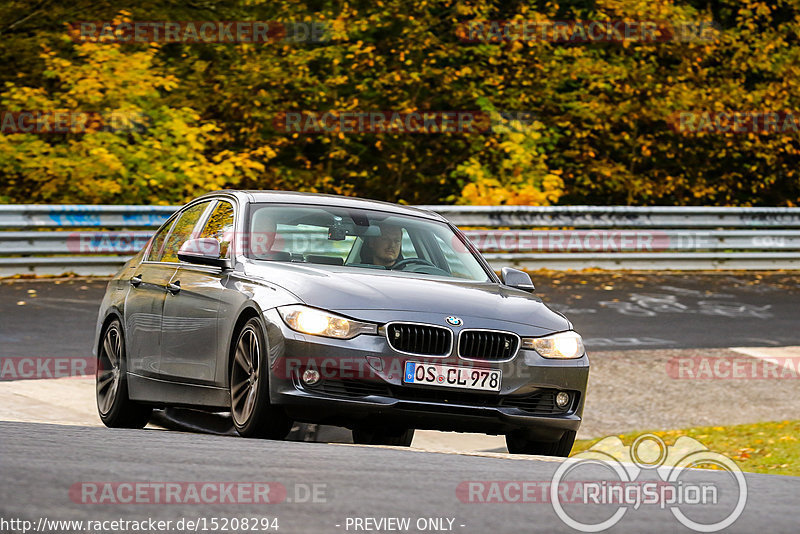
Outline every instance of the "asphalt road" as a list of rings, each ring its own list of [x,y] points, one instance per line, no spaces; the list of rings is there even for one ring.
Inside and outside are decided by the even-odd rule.
[[[401,532],[571,532],[547,502],[470,502],[470,494],[456,491],[470,482],[506,481],[550,482],[560,463],[543,459],[511,459],[417,452],[392,448],[249,440],[241,438],[149,430],[119,430],[0,422],[0,517],[30,520],[36,526],[41,516],[51,520],[165,520],[258,517],[278,518],[279,533],[294,532],[334,533],[356,532],[354,518],[411,518],[411,527]],[[276,482],[287,491],[282,503],[275,485],[270,485],[270,504],[121,503],[93,504],[83,489],[89,481],[92,488],[105,488],[107,482],[161,483],[167,482]],[[796,532],[796,515],[800,499],[800,478],[746,474],[747,500],[743,512],[726,532],[757,532],[769,524],[769,532]],[[719,503],[680,507],[694,521],[707,523],[724,519],[739,494],[734,478],[723,471],[692,471],[680,479],[718,488]],[[612,532],[691,532],[674,518],[669,508],[644,503],[639,509],[628,509]],[[578,520],[589,521],[612,516],[618,505],[570,504],[564,509]],[[418,529],[415,522],[422,517],[452,519],[451,529]],[[615,481],[612,470],[597,467],[581,473],[581,480]],[[637,480],[658,480],[654,471],[643,471]],[[489,492],[482,490],[473,495],[482,495],[488,499]],[[94,496],[108,502],[100,490]],[[130,494],[113,493],[115,499]],[[374,531],[391,532],[387,527]]]
[[[658,274],[605,273],[599,274],[549,273],[533,275],[538,294],[553,308],[564,312],[583,336],[589,350],[645,349],[650,348],[703,348],[745,346],[777,346],[800,345],[800,275],[782,273]],[[73,280],[58,281],[26,281],[0,282],[0,356],[84,356],[90,353],[97,312],[106,282],[101,280]]]
[[[589,350],[680,348],[715,348],[745,346],[791,346],[800,344],[800,332],[796,326],[800,321],[800,275],[796,273],[690,273],[674,274],[652,273],[641,274],[629,273],[566,274],[558,273],[543,277],[533,276],[539,295],[553,308],[561,311],[572,320],[577,331],[581,333]]]

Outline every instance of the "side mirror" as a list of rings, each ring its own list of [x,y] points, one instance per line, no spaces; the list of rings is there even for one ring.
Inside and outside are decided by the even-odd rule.
[[[501,271],[501,278],[504,285],[529,292],[534,293],[535,287],[529,275],[522,271],[504,266]]]
[[[224,258],[220,258],[221,252],[219,240],[212,238],[188,239],[180,248],[178,255],[178,259],[187,263],[211,266],[225,269],[230,267],[230,260]]]

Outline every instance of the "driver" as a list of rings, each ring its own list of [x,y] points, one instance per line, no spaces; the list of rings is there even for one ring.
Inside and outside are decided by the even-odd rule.
[[[371,264],[383,266],[389,268],[402,259],[401,250],[403,231],[402,227],[386,223],[377,224],[381,231],[381,236],[366,237],[361,252],[361,262]]]

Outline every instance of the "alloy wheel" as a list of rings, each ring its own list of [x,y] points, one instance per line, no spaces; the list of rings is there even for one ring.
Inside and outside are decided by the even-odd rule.
[[[241,333],[237,344],[234,359],[233,369],[231,377],[231,394],[232,414],[238,425],[245,425],[254,411],[260,377],[259,361],[260,353],[259,339],[252,325],[248,325]]]
[[[102,414],[109,414],[119,391],[121,376],[122,338],[116,324],[112,324],[106,332],[101,346],[96,373],[96,389],[99,409]]]

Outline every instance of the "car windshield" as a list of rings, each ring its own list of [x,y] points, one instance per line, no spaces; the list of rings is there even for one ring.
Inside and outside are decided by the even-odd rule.
[[[461,239],[447,224],[432,220],[372,210],[304,205],[260,204],[252,204],[249,217],[248,256],[254,260],[310,263],[356,269],[401,272],[486,282],[491,280],[486,270]]]

